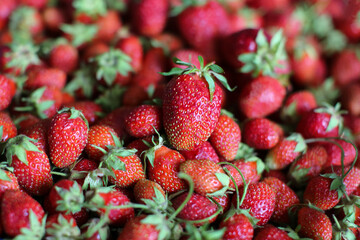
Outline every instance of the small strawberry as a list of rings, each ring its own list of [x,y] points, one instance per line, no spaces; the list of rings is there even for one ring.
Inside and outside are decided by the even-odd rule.
[[[272,189],[275,193],[276,197],[275,198],[275,206],[273,215],[271,217],[272,221],[280,223],[285,223],[289,222],[289,217],[288,212],[291,207],[296,205],[296,204],[300,203],[299,199],[295,192],[288,186],[285,183],[278,179],[273,177],[268,177],[264,179],[263,178],[263,182],[267,183]]]
[[[302,116],[300,121],[297,126],[297,130],[305,139],[310,138],[335,137],[339,136],[340,133],[341,135],[343,120],[341,115],[343,111],[340,111],[340,104],[336,104],[334,107],[327,105],[324,107],[320,107],[313,110]]]
[[[59,88],[57,89],[62,89],[65,87],[66,81],[66,74],[64,71],[57,68],[37,68],[32,70],[28,72],[28,77],[24,85],[24,88],[27,89],[31,90],[46,86],[51,86]]]
[[[251,222],[246,215],[242,214],[234,214],[234,215],[227,219],[221,222],[219,227],[221,228],[225,228],[226,230],[225,231],[222,239],[227,240],[236,239],[249,240],[253,239],[254,231],[254,229]]]
[[[9,171],[4,169],[0,169],[0,199],[2,199],[3,194],[8,190],[20,190],[20,189],[17,178],[16,177],[13,173]]]
[[[242,209],[250,209],[249,214],[258,220],[257,225],[261,226],[266,224],[270,219],[273,213],[275,208],[276,198],[276,194],[268,184],[264,182],[254,183],[249,185],[244,199],[242,203],[239,207]],[[235,194],[232,200],[232,203],[235,207],[237,198]],[[242,195],[244,191],[244,187],[239,190],[239,196],[243,196]]]
[[[139,215],[128,221],[126,223],[124,227],[120,233],[117,238],[117,240],[139,240],[143,239],[152,240],[157,240],[159,236],[159,232],[160,232],[157,225],[153,222],[146,221],[147,216],[145,215]]]
[[[298,215],[298,223],[301,227],[299,233],[300,237],[307,237],[316,240],[331,240],[332,238],[332,227],[330,219],[326,216],[326,214],[322,212],[312,208],[306,207],[304,207],[299,210]]]
[[[143,61],[144,50],[139,37],[130,35],[130,36],[125,37],[120,39],[117,43],[115,47],[115,48],[119,49],[129,56],[131,59],[130,65],[131,65],[135,73],[139,72],[142,67]]]
[[[178,150],[193,150],[209,138],[215,128],[219,117],[222,100],[221,88],[215,82],[212,75],[222,82],[230,90],[225,78],[220,74],[224,72],[220,67],[211,63],[205,66],[203,59],[199,57],[201,68],[197,69],[194,65],[178,60],[174,62],[188,67],[184,69],[175,68],[166,75],[180,75],[174,78],[167,84],[163,98],[163,118],[165,131],[171,144]]]
[[[355,51],[350,49],[346,49],[342,51],[339,54],[333,58],[333,61],[331,69],[331,75],[334,79],[336,85],[340,86],[344,86],[348,84],[356,81],[360,76],[360,70],[359,68],[360,64],[360,60],[357,55]]]
[[[63,239],[70,238],[75,238],[80,237],[80,230],[76,223],[75,219],[70,215],[66,215],[59,213],[49,216],[46,221],[46,234],[47,238]]]
[[[317,103],[315,98],[313,94],[309,91],[304,90],[302,91],[295,92],[289,95],[285,101],[281,111],[281,115],[283,119],[288,120],[288,119],[294,122],[298,121],[302,115],[303,115],[317,107]]]
[[[47,7],[42,11],[42,17],[45,27],[45,28],[51,32],[55,33],[59,32],[61,25],[65,23],[65,14],[61,9],[54,7],[49,7],[51,6]]]
[[[135,30],[135,31],[144,36],[151,37],[155,36],[161,33],[165,27],[167,19],[168,11],[169,4],[167,0],[160,0],[156,1],[152,0],[143,0],[138,2],[134,2],[131,7],[132,26]],[[148,11],[151,7],[152,11]]]
[[[254,79],[244,87],[241,91],[239,98],[238,105],[241,112],[248,118],[259,118],[267,116],[272,113],[280,109],[281,106],[286,94],[286,90],[277,79],[267,76],[261,76]]]
[[[194,150],[188,151],[180,151],[180,152],[187,160],[194,159],[199,159],[197,160],[204,159],[208,159],[216,163],[220,162],[219,157],[210,142],[206,141],[199,146],[199,147]]]
[[[0,111],[4,110],[10,105],[11,101],[15,94],[16,93],[12,90],[15,88],[16,90],[15,82],[11,79],[7,77],[4,75],[0,75],[0,85],[2,86],[0,92]]]
[[[16,136],[17,134],[17,129],[14,123],[10,117],[9,114],[3,111],[0,111],[0,132],[1,142],[5,142],[7,140]]]
[[[227,161],[235,160],[234,159],[236,155],[241,138],[241,132],[240,128],[236,122],[232,117],[231,114],[223,111],[223,114],[220,115],[218,122],[214,130],[209,139],[212,145],[218,153],[220,157],[224,158]]]
[[[49,159],[45,152],[37,147],[34,143],[35,140],[29,138],[23,135],[19,135],[7,141],[6,148],[6,155],[9,166],[13,167],[15,175],[18,181],[20,186],[28,193],[32,195],[43,195],[50,191],[53,184],[53,180],[52,178]]]
[[[281,229],[270,224],[266,224],[263,228],[259,230],[254,239],[255,240],[276,240],[280,239],[285,240],[290,240],[294,239],[290,237],[287,232]]]
[[[125,128],[128,133],[133,137],[140,138],[150,136],[161,130],[162,122],[162,117],[161,110],[159,107],[151,105],[140,105],[132,110],[125,118]]]
[[[143,203],[145,202],[141,199],[153,199],[155,196],[156,198],[156,192],[155,187],[161,195],[165,198],[165,193],[161,186],[155,182],[147,179],[140,179],[135,185],[133,189],[133,190],[135,197],[136,202],[145,204]]]
[[[10,237],[14,237],[18,236],[18,238],[23,239],[27,238],[30,239],[40,239],[44,236],[45,232],[45,214],[43,209],[41,205],[34,199],[27,194],[19,190],[7,190],[3,195],[1,205],[1,222],[4,230],[6,234]]]
[[[350,143],[346,141],[339,139],[340,140],[337,139],[333,140],[336,143],[329,142],[325,142],[321,144],[325,149],[327,153],[327,160],[323,167],[336,166],[341,166],[342,164],[346,166],[350,165],[355,159],[356,153],[354,146]],[[342,150],[344,151],[344,156],[343,163],[341,159]]]
[[[277,145],[280,140],[283,136],[283,131],[281,127],[275,123],[265,118],[257,118],[249,120],[245,124],[242,133],[242,138],[246,144],[256,149],[270,149]]]
[[[122,23],[120,18],[118,12],[113,10],[109,10],[102,16],[97,19],[95,23],[97,28],[95,39],[96,40],[102,41],[108,43],[112,41],[115,38],[118,31],[122,26]]]
[[[70,165],[75,162],[82,152],[85,147],[87,142],[88,132],[88,125],[86,120],[82,113],[77,110],[73,109],[64,108],[56,114],[51,121],[50,126],[48,133],[48,138],[50,157],[51,160],[54,165],[61,168],[66,167]]]
[[[300,134],[294,133],[288,137],[283,139],[273,148],[269,151],[266,157],[265,161],[268,168],[278,170],[286,168],[290,164],[298,157],[300,156],[302,152],[306,151],[307,146],[303,138]]]
[[[50,61],[50,65],[55,68],[57,68],[63,71],[68,74],[72,72],[77,68],[79,59],[78,52],[78,51],[75,47],[70,44],[61,44],[56,46],[51,50],[49,58]]]
[[[189,49],[180,49],[172,53],[172,57],[180,59],[181,61],[188,62],[195,65],[197,67],[195,68],[200,68],[200,63],[198,59],[199,56],[201,56],[201,54],[195,50]],[[171,62],[173,68],[174,67],[185,68],[184,66],[175,64],[174,62]],[[205,62],[206,64],[206,61]]]

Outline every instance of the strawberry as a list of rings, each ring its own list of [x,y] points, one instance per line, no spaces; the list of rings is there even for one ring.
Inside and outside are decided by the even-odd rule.
[[[0,132],[1,142],[5,142],[7,140],[16,136],[17,134],[17,129],[14,123],[10,117],[9,114],[3,111],[0,111]]]
[[[81,111],[84,116],[90,125],[91,125],[96,122],[99,118],[99,116],[103,111],[100,105],[96,103],[93,101],[78,101],[73,103],[65,105],[65,107],[72,108],[72,107],[76,109],[77,110]]]
[[[18,128],[18,132],[21,133],[26,130],[26,129],[31,127],[40,121],[40,119],[32,114],[30,113],[21,113],[15,117],[14,121],[16,124]]]
[[[49,159],[44,151],[37,148],[38,147],[34,144],[34,140],[27,137],[23,135],[19,135],[7,141],[6,148],[6,153],[7,159],[9,166],[13,167],[15,175],[20,185],[25,191],[31,195],[43,195],[50,191],[53,184],[52,176],[50,172],[50,163]]]
[[[109,51],[110,48],[109,47],[106,43],[97,41],[95,42],[91,42],[89,43],[85,46],[84,47],[82,58],[84,60],[87,62],[88,62],[93,58],[104,53]],[[128,54],[130,53],[125,53]]]
[[[125,128],[128,133],[133,137],[140,138],[150,136],[156,133],[156,131],[160,131],[162,123],[161,119],[162,119],[161,109],[159,107],[150,105],[140,105],[132,110],[125,118]]]
[[[107,146],[115,146],[115,142],[113,138],[113,136],[117,138],[119,138],[118,137],[116,133],[113,128],[112,128],[107,125],[100,124],[98,125],[94,125],[90,127],[88,135],[88,140],[84,150],[91,159],[98,161],[100,161],[102,156],[105,154],[96,147],[99,147],[108,150]]]
[[[26,136],[33,139],[36,139],[36,142],[34,142],[34,145],[38,146],[37,147],[45,152],[47,152],[48,148],[47,137],[47,131],[50,123],[50,119],[44,119],[37,122],[31,126],[23,130],[21,133]]]
[[[353,168],[349,167],[344,167],[344,171],[346,175],[344,179],[343,178],[343,183],[345,187],[345,191],[347,195],[350,195],[356,190],[360,183],[360,178],[359,174],[360,172],[360,168],[354,167]],[[325,174],[325,175],[330,174],[334,174],[338,176],[342,176],[342,169],[339,165],[334,167],[328,167],[326,168],[321,172]]]
[[[127,86],[127,90],[124,93],[122,97],[122,104],[125,106],[131,106],[135,107],[140,105],[147,100],[149,100],[149,95],[147,91],[141,85],[140,87],[137,83],[135,84],[134,84]]]
[[[227,240],[236,239],[249,240],[253,239],[254,231],[252,224],[248,218],[248,217],[243,214],[236,214],[221,222],[219,227],[222,228],[226,228],[222,239]]]
[[[200,226],[206,223],[210,223],[216,221],[216,216],[210,217],[215,214],[218,208],[216,204],[204,196],[196,193],[193,193],[188,201],[176,217],[188,221],[195,221],[204,219],[212,217],[206,221],[202,222],[194,223],[195,226]],[[176,211],[179,208],[185,200],[189,193],[185,192],[171,200],[173,206]]]
[[[285,97],[286,91],[285,89],[277,79],[267,76],[264,76],[256,78],[246,85],[242,90],[239,97],[238,105],[241,112],[248,118],[258,118],[265,117],[274,112],[279,110]]]
[[[269,177],[273,177],[278,179],[282,181],[283,182],[287,183],[288,181],[288,177],[287,177],[285,172],[282,170],[271,170],[267,171],[264,171],[263,175],[261,176],[264,178]]]
[[[203,142],[207,140],[215,128],[220,114],[220,110],[222,99],[221,89],[211,76],[216,77],[230,90],[225,78],[219,74],[224,72],[220,67],[211,63],[205,66],[203,64],[203,58],[198,58],[202,66],[199,70],[192,65],[178,60],[174,63],[187,66],[186,69],[175,68],[168,75],[180,74],[178,77],[174,78],[167,84],[163,98],[163,118],[165,131],[171,144],[178,150],[193,150]]]
[[[0,13],[1,11],[0,18],[0,29],[3,29],[6,24],[8,19],[12,12],[17,6],[17,1],[13,0],[8,0],[6,1],[2,1],[0,4]]]
[[[26,6],[18,6],[12,13],[10,19],[9,25],[13,33],[14,32],[18,32],[20,36],[26,39],[30,37],[34,37],[41,34],[44,28],[41,16],[38,10],[32,7]]]
[[[3,195],[1,205],[1,221],[3,229],[8,236],[13,237],[23,238],[27,237],[30,239],[41,239],[44,234],[44,230],[41,225],[45,224],[44,211],[41,205],[34,199],[27,194],[21,191],[17,190],[7,190]],[[29,231],[25,231],[26,228]]]
[[[135,149],[137,150],[136,154],[139,158],[144,159],[143,157],[143,153],[144,151],[149,149],[149,147],[148,143],[151,142],[153,137],[148,137],[144,138],[139,138],[132,141],[126,146],[129,149]]]
[[[294,122],[295,122],[300,119],[301,116],[314,109],[317,107],[317,103],[315,98],[313,94],[309,91],[305,90],[301,91],[300,91],[292,93],[288,96],[283,105],[281,110],[282,118],[286,120],[288,119]]]
[[[82,113],[77,110],[73,109],[64,108],[56,114],[51,121],[50,126],[48,133],[49,153],[52,163],[56,166],[61,168],[66,167],[70,165],[75,162],[82,152],[85,147],[87,142],[88,132],[88,125],[86,120]]]
[[[331,69],[331,75],[334,79],[336,85],[340,86],[344,86],[348,84],[356,81],[360,76],[360,72],[359,68],[360,64],[360,60],[354,50],[346,49],[342,51],[338,54],[338,55],[334,57]]]
[[[275,198],[275,206],[273,215],[271,217],[272,221],[276,222],[285,223],[289,222],[289,218],[288,211],[292,206],[294,206],[300,202],[298,197],[294,191],[288,186],[285,183],[278,179],[273,177],[268,177],[264,179],[263,178],[263,182],[267,183],[272,189],[275,193],[276,197]]]
[[[89,205],[90,204],[97,208],[100,213],[100,215],[104,215],[107,211],[105,207],[108,206],[113,206],[114,208],[109,210],[108,217],[110,226],[123,226],[128,221],[134,217],[134,210],[132,207],[124,208],[115,208],[118,206],[122,206],[130,204],[130,201],[126,195],[119,191],[114,190],[107,188],[103,188],[97,190],[93,196],[89,201]]]
[[[276,194],[268,184],[264,182],[259,182],[248,185],[248,188],[244,200],[240,206],[239,205],[240,209],[250,209],[249,214],[258,220],[257,225],[261,226],[266,224],[270,219],[273,213],[275,208],[276,198]],[[232,203],[235,207],[236,203],[236,195],[234,195],[232,199]],[[240,188],[239,191],[239,196],[242,196],[244,188]]]
[[[161,0],[157,1],[151,0],[143,0],[139,2],[134,2],[131,7],[131,18],[132,16],[131,22],[132,26],[135,30],[135,31],[144,36],[151,37],[155,36],[161,33],[165,27],[167,19],[168,10],[169,4],[167,0]],[[151,8],[151,11],[147,10]]]
[[[152,199],[157,196],[155,195],[157,194],[155,188],[156,188],[159,193],[165,198],[165,193],[164,191],[159,184],[153,181],[146,179],[140,179],[135,185],[133,189],[133,190],[135,197],[136,202],[144,204],[144,201],[141,199]]]
[[[59,32],[60,26],[65,23],[65,15],[62,10],[55,7],[46,7],[42,12],[42,18],[46,29],[52,32]]]
[[[87,180],[85,174],[97,169],[98,169],[99,163],[95,161],[84,158],[77,162],[75,166],[71,169],[71,173],[70,180],[75,180],[80,186],[84,187],[84,182]]]
[[[341,166],[342,164],[346,166],[350,165],[355,159],[356,151],[353,145],[350,143],[346,141],[339,139],[335,139],[334,142],[338,144],[338,145],[335,144],[331,142],[325,142],[321,144],[325,149],[327,153],[327,160],[323,167],[336,166]],[[344,158],[342,163],[341,158],[342,149],[344,152]]]
[[[27,89],[32,90],[30,89],[35,89],[46,86],[51,86],[56,87],[59,89],[63,89],[66,83],[66,74],[64,71],[57,68],[37,68],[32,70],[28,72],[28,77],[24,85],[24,88]]]
[[[304,207],[299,210],[298,215],[298,223],[301,227],[299,233],[300,237],[308,237],[312,239],[321,240],[319,239],[327,240],[331,240],[332,238],[332,228],[330,219],[326,216],[326,214],[322,212],[312,208],[306,207]]]
[[[65,238],[75,238],[80,236],[80,230],[76,223],[75,219],[70,215],[66,215],[60,213],[49,216],[46,221],[46,234],[47,238],[56,238],[60,239]]]
[[[300,134],[294,133],[288,137],[283,139],[273,148],[269,151],[266,157],[265,161],[268,168],[278,170],[286,168],[290,164],[298,157],[300,156],[302,152],[306,151],[306,144],[303,138]]]
[[[20,189],[17,178],[16,177],[13,173],[7,170],[1,169],[0,170],[0,199],[2,199],[3,194],[8,190],[20,190]]]
[[[145,222],[147,216],[145,215],[139,215],[134,218],[127,221],[124,227],[118,236],[117,240],[139,240],[143,239],[152,240],[157,240],[159,235],[159,233],[158,226],[148,222],[148,221]]]
[[[311,146],[307,149],[306,153],[299,157],[296,161],[292,163],[288,173],[291,179],[296,185],[300,186],[306,183],[310,179],[320,174],[321,171],[328,158],[327,152],[323,146],[316,144],[318,145]]]
[[[50,64],[52,67],[57,68],[63,71],[68,74],[72,72],[77,68],[79,59],[78,53],[77,49],[73,46],[69,44],[61,44],[56,46],[51,50],[49,58]]]
[[[139,71],[142,68],[144,51],[140,41],[139,37],[130,35],[130,36],[125,37],[120,39],[117,43],[115,47],[121,50],[131,58],[131,60],[130,64],[132,67],[135,73]]]
[[[198,61],[198,57],[202,55],[201,54],[195,50],[189,49],[180,49],[172,53],[172,57],[180,59],[181,61],[188,62],[195,65],[197,67],[195,68],[200,68],[200,62]],[[174,62],[171,62],[173,68],[174,67],[185,68],[184,66],[175,64]],[[206,64],[206,61],[205,62]]]
[[[4,110],[10,105],[11,101],[15,94],[16,93],[12,90],[15,88],[16,90],[15,82],[11,79],[7,77],[4,75],[0,75],[0,84],[2,87],[0,91],[0,111]]]
[[[187,160],[194,159],[208,159],[216,163],[217,163],[220,161],[218,156],[215,150],[212,146],[210,142],[206,141],[205,140],[199,147],[194,150],[190,151],[180,151],[180,152]]]
[[[255,240],[275,240],[280,239],[285,240],[289,240],[294,239],[290,237],[287,232],[281,229],[270,224],[266,224],[256,235],[254,239]]]
[[[341,116],[342,112],[340,110],[340,104],[337,104],[333,107],[328,105],[325,107],[319,107],[313,110],[302,116],[297,126],[297,130],[305,139],[310,138],[336,137],[341,133],[343,121]]]
[[[283,131],[281,127],[275,123],[265,118],[255,118],[246,122],[242,134],[242,138],[246,144],[256,149],[270,149],[277,145],[280,140],[283,136]]]
[[[241,138],[241,132],[240,128],[236,122],[229,113],[224,113],[220,115],[217,125],[214,130],[209,139],[212,145],[218,153],[220,157],[224,158],[226,161],[230,161],[234,159],[236,155]]]
[[[117,12],[112,10],[108,10],[105,15],[101,16],[95,23],[97,27],[98,30],[95,37],[95,40],[99,40],[108,43],[114,38],[118,30],[122,27],[122,23],[120,18]]]

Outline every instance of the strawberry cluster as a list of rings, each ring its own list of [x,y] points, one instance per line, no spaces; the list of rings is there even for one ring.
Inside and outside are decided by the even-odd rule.
[[[22,0],[0,0],[0,238],[29,239],[89,239],[147,240],[182,239],[195,240],[242,239],[246,240],[333,239],[360,240],[360,163],[357,149],[360,145],[360,2],[356,0]]]

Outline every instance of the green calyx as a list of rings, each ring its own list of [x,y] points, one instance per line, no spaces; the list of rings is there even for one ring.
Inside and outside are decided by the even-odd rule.
[[[73,74],[73,77],[71,81],[67,83],[64,89],[66,93],[67,92],[73,95],[75,95],[75,91],[80,90],[82,90],[82,93],[89,99],[91,99],[94,93],[94,87],[96,84],[96,79],[94,78],[90,68],[86,67],[82,67]]]
[[[98,27],[96,25],[92,24],[73,23],[75,24],[64,24],[60,27],[62,31],[63,31],[71,36],[72,44],[73,46],[78,47],[83,44],[86,43],[90,42],[94,38],[98,31]]]
[[[61,214],[59,214],[57,219],[57,223],[52,224],[50,227],[46,228],[46,234],[50,236],[49,239],[77,239],[81,234],[81,232],[78,226],[75,223],[74,219],[70,219],[70,221],[69,221]]]
[[[110,49],[109,51],[95,57],[90,60],[95,62],[97,66],[96,75],[97,81],[103,78],[108,86],[110,86],[114,83],[117,73],[123,76],[127,76],[133,69],[131,65],[131,57],[130,57],[119,49]]]
[[[204,60],[202,56],[197,56],[200,64],[199,70],[194,64],[182,61],[178,58],[174,58],[173,60],[175,64],[187,67],[184,69],[176,67],[172,68],[169,72],[162,72],[161,74],[165,76],[171,76],[175,75],[175,76],[187,74],[195,74],[202,78],[203,77],[208,84],[210,95],[210,101],[212,101],[215,90],[215,78],[220,81],[220,82],[227,90],[232,91],[235,89],[230,87],[227,82],[226,78],[222,75],[224,71],[221,67],[212,62],[204,66]]]
[[[163,137],[159,134],[155,128],[154,129],[157,134],[157,138],[156,136],[152,136],[151,143],[148,142],[144,140],[142,142],[150,148],[146,150],[141,153],[141,155],[144,155],[144,158],[147,159],[152,167],[154,166],[155,154],[155,152],[163,146],[165,141],[164,141]]]
[[[68,119],[75,119],[79,118],[83,120],[87,126],[88,130],[89,129],[89,125],[87,120],[81,111],[78,110],[73,107],[69,108],[65,107],[61,109],[56,113],[58,114],[67,113],[71,114],[70,115]]]
[[[10,31],[14,41],[20,42],[24,42],[24,43],[31,40],[32,39],[31,32],[31,28],[34,22],[33,21],[36,11],[34,8],[26,6],[20,6],[13,11],[10,17],[9,27],[9,31]]]
[[[343,121],[342,114],[348,113],[346,112],[348,111],[341,110],[341,105],[340,103],[336,103],[335,106],[331,106],[330,104],[326,103],[323,104],[324,107],[318,108],[314,111],[317,113],[326,113],[331,115],[331,116],[330,120],[326,129],[326,132],[328,132],[332,130],[337,127],[338,127],[339,131],[339,133],[342,133],[343,127]]]
[[[46,87],[41,87],[32,92],[29,97],[25,97],[21,100],[27,105],[23,107],[16,107],[15,109],[16,111],[20,111],[31,112],[42,119],[44,119],[48,117],[44,112],[53,106],[55,101],[51,100],[43,101],[40,100],[44,93],[46,89]]]
[[[252,73],[252,76],[255,77],[259,76],[260,74],[269,76],[274,77],[279,77],[275,70],[278,68],[282,68],[284,63],[287,62],[287,55],[285,49],[285,38],[283,35],[282,30],[277,31],[269,43],[262,29],[260,29],[258,33],[255,41],[257,45],[257,52],[245,53],[238,56],[238,60],[244,64],[241,68],[239,72],[248,73]]]
[[[350,218],[354,218],[355,213],[350,214],[352,215],[346,215],[342,220],[338,220],[335,216],[336,215],[332,215],[334,222],[333,227],[332,225],[333,233],[333,239],[336,240],[340,240],[344,239],[349,240],[356,240],[357,238],[353,232],[352,233],[351,228],[358,228],[359,226],[354,223]]]
[[[286,138],[286,140],[291,141],[295,141],[297,144],[294,150],[292,151],[297,152],[304,153],[306,151],[307,147],[307,146],[304,139],[301,134],[297,133],[292,133],[291,135]]]
[[[254,148],[252,148],[246,144],[241,142],[240,141],[239,145],[235,159],[247,159],[251,157],[255,156],[255,152]]]
[[[223,236],[225,232],[226,228],[218,229],[214,229],[207,224],[203,225],[199,227],[194,226],[193,224],[187,223],[185,227],[186,230],[184,235],[188,237],[187,239],[190,240],[204,240],[202,239],[211,240],[215,240],[222,239]]]
[[[99,88],[101,94],[95,101],[95,103],[100,105],[105,112],[110,112],[118,108],[122,105],[122,101],[121,100],[123,95],[126,91],[126,88],[117,84],[109,88]]]
[[[86,0],[74,0],[73,3],[74,9],[75,7],[76,14],[82,14],[82,13],[87,15],[94,19],[107,13],[107,9],[106,2],[103,0],[93,0],[90,5],[89,2]]]
[[[295,229],[295,230],[288,226],[289,227],[277,227],[280,229],[286,232],[287,232],[288,236],[292,239],[297,240],[313,240],[310,238],[301,238],[298,233],[299,233],[300,229],[301,229],[301,225],[298,225]]]
[[[336,86],[333,79],[332,78],[328,78],[318,87],[314,88],[310,88],[310,90],[313,94],[315,97],[317,103],[320,104],[326,103],[330,104],[334,104],[339,97],[340,95],[340,91]]]
[[[29,228],[25,227],[21,228],[20,232],[22,232],[14,238],[12,239],[17,240],[42,240],[45,235],[46,216],[44,216],[39,222],[38,218],[31,208],[29,211],[29,220],[30,224]]]
[[[75,213],[80,211],[84,204],[85,199],[83,193],[81,186],[75,181],[74,181],[73,185],[68,189],[62,188],[58,186],[54,186],[61,199],[57,201],[57,206],[56,210],[62,212],[66,212],[67,214],[71,213]]]
[[[5,57],[10,59],[11,60],[7,63],[6,67],[10,68],[14,67],[15,68],[20,69],[21,73],[25,73],[26,70],[28,66],[33,65],[31,64],[36,65],[40,63],[40,60],[37,54],[39,48],[29,41],[30,42],[22,43],[12,43],[10,46],[11,51],[5,54]]]
[[[27,158],[27,151],[41,152],[38,147],[34,144],[37,141],[33,139],[21,134],[22,135],[17,135],[17,136],[8,140],[2,153],[6,152],[6,158],[9,166],[11,166],[13,160],[13,156],[15,156],[22,162],[27,165],[29,164]]]

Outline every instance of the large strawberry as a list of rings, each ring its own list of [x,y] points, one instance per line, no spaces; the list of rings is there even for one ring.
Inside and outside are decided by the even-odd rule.
[[[50,155],[50,159],[54,165],[61,168],[66,167],[70,165],[75,162],[82,152],[85,147],[87,142],[88,132],[88,125],[86,120],[82,113],[77,110],[73,109],[64,108],[55,115],[50,123],[50,127],[48,133],[48,139]]]
[[[205,66],[203,64],[203,59],[199,56],[200,65],[200,69],[196,68],[193,64],[187,63],[177,60],[175,63],[186,66],[186,69],[175,68],[166,75],[180,75],[174,78],[167,84],[163,98],[163,117],[165,130],[171,144],[178,150],[193,150],[203,142],[207,140],[215,128],[219,117],[222,100],[221,90],[214,78],[216,78],[224,84],[229,90],[225,77],[222,76],[223,70],[218,66],[211,63]]]
[[[326,214],[318,210],[308,207],[304,207],[299,210],[298,215],[298,223],[301,227],[299,233],[300,236],[304,237],[308,237],[312,239],[318,240],[322,239],[323,240],[331,240],[332,238],[332,228],[330,219],[328,218]]]

